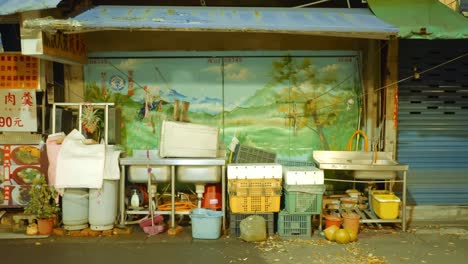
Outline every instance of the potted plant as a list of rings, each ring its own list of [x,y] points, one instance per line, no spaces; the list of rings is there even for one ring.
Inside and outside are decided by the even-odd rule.
[[[85,136],[89,139],[91,139],[99,143],[100,135],[100,127],[101,117],[99,116],[98,109],[93,109],[95,108],[91,105],[84,105],[83,109],[82,110],[81,119],[83,130],[84,128]]]
[[[29,192],[30,196],[30,200],[29,204],[25,208],[25,213],[33,214],[37,217],[38,227],[38,233],[44,235],[52,233],[56,215],[59,210],[57,206],[56,199],[57,193],[54,187],[48,185],[44,175],[43,174],[39,177],[35,178],[32,182],[31,187]]]

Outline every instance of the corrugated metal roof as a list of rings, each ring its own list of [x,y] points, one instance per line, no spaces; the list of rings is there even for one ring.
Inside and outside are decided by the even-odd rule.
[[[323,8],[308,8],[304,9],[290,8],[257,8],[235,7],[167,7],[145,6],[97,6],[67,21],[52,21],[48,24],[46,20],[27,21],[26,27],[39,27],[51,29],[54,25],[56,29],[84,31],[97,30],[139,30],[220,31],[265,32],[326,35],[386,39],[397,34],[397,28],[378,19],[367,9]]]
[[[45,9],[51,8],[55,8],[61,0],[0,0],[0,15],[7,15],[25,11]]]
[[[468,39],[468,19],[462,15],[456,12],[437,0],[394,0],[390,1],[386,0],[367,0],[370,8],[375,13],[377,17],[399,28],[399,38],[410,39]]]

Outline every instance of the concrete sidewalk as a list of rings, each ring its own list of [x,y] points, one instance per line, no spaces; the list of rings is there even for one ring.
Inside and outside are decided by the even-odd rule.
[[[288,240],[274,236],[263,242],[246,242],[234,237],[224,236],[217,240],[202,240],[192,239],[190,227],[186,227],[183,232],[175,236],[170,236],[165,233],[152,236],[148,236],[135,225],[133,234],[95,237],[51,236],[47,238],[7,239],[0,239],[0,255],[3,263],[45,263],[49,264],[60,263],[72,264],[77,263],[158,263],[162,262],[179,263],[306,263],[460,263],[466,263],[468,258],[468,227],[460,223],[431,223],[413,223],[407,232],[402,232],[390,226],[379,229],[364,228],[358,237],[358,242],[343,245],[328,241],[316,232],[311,239],[296,239]]]

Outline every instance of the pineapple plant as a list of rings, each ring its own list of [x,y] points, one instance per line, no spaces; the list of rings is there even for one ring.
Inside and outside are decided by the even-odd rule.
[[[98,109],[94,109],[92,105],[85,105],[82,110],[81,120],[83,129],[84,129],[86,133],[90,135],[94,135],[96,131],[97,132],[98,132],[101,119],[99,115],[98,114]]]

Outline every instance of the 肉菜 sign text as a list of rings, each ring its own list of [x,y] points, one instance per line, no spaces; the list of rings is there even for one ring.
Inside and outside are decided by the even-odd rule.
[[[29,89],[0,89],[0,99],[2,102],[0,105],[0,131],[24,131],[37,132],[37,123],[36,100],[35,90]]]

